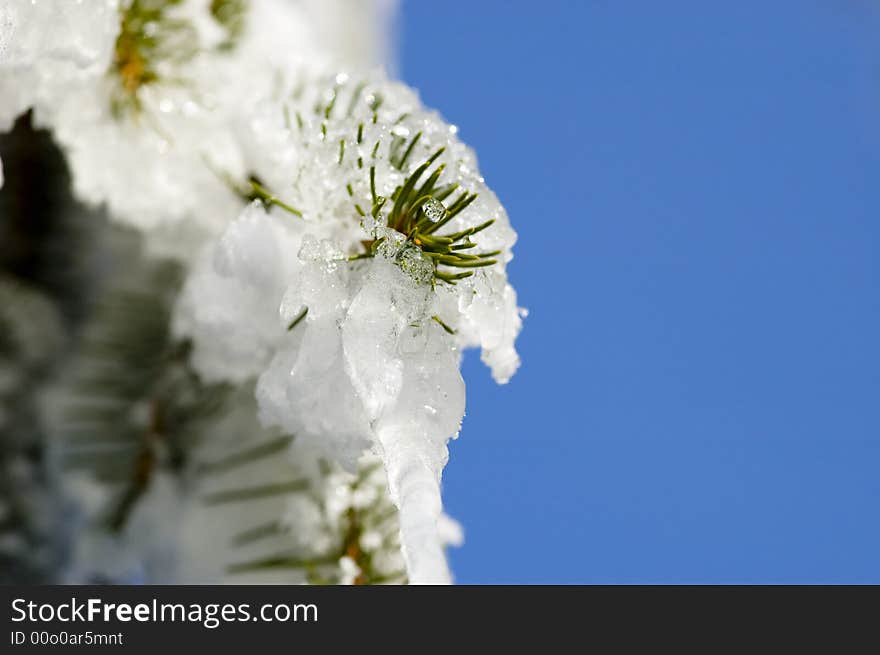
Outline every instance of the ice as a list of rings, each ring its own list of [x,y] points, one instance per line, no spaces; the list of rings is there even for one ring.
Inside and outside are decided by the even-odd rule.
[[[386,409],[377,423],[376,432],[389,481],[391,497],[400,510],[402,548],[412,584],[443,584],[451,581],[443,549],[449,536],[448,525],[443,523],[440,477],[448,457],[446,445],[448,438],[456,436],[464,413],[465,394],[464,383],[459,372],[459,353],[448,346],[447,335],[436,324],[431,330],[432,337],[423,352],[408,355],[404,361],[403,391],[394,404]]]
[[[426,338],[421,347],[413,347],[412,325],[427,322],[431,299],[430,286],[419,284],[393,263],[379,259],[373,263],[347,314],[342,331],[348,372],[371,420],[389,479],[391,498],[400,509],[402,548],[412,583],[448,583],[450,578],[438,526],[442,511],[440,476],[447,459],[446,440],[457,434],[464,411],[464,384],[459,372],[459,354],[439,326],[430,321],[422,333]]]
[[[379,258],[369,264],[362,286],[354,297],[345,317],[342,332],[347,371],[371,419],[378,418],[385,407],[395,402],[400,393],[403,380],[403,362],[398,344],[408,326],[425,318],[430,298],[430,287],[416,282],[392,262]]]
[[[220,432],[234,430],[242,441],[271,432],[295,436],[295,444],[272,462],[234,473],[226,482],[241,487],[275,475],[304,476],[309,497],[281,498],[258,509],[222,508],[205,518],[197,502],[203,486],[179,487],[177,479],[161,478],[143,501],[122,543],[112,544],[86,530],[78,557],[82,571],[98,570],[103,560],[123,579],[154,579],[163,567],[195,581],[223,578],[219,552],[196,562],[192,555],[250,517],[280,521],[279,543],[312,548],[331,563],[333,580],[356,582],[371,574],[365,557],[331,551],[343,539],[338,523],[351,511],[370,513],[379,505],[398,508],[393,525],[371,526],[359,547],[374,554],[379,569],[389,574],[404,565],[410,582],[449,582],[444,548],[461,535],[443,515],[440,484],[449,439],[458,435],[466,396],[459,368],[462,349],[478,346],[495,379],[505,383],[520,365],[514,345],[523,317],[506,272],[516,238],[503,208],[481,176],[474,153],[439,115],[423,107],[416,93],[382,73],[363,71],[383,57],[376,27],[387,4],[382,0],[367,3],[254,0],[239,39],[231,49],[219,47],[229,35],[210,17],[204,0],[186,0],[172,10],[193,37],[193,56],[154,61],[159,80],[136,89],[135,110],[119,111],[121,75],[112,65],[121,14],[111,0],[85,0],[60,9],[48,0],[13,0],[0,10],[0,130],[30,106],[37,125],[49,128],[67,155],[76,196],[90,204],[106,206],[112,219],[142,232],[150,253],[180,259],[188,272],[174,310],[173,335],[193,343],[191,362],[203,382],[227,382],[252,395],[252,414],[246,422],[218,422]],[[477,200],[437,229],[437,238],[493,220],[493,225],[473,235],[474,252],[500,251],[495,265],[478,269],[453,269],[417,231],[444,220],[453,199],[425,198],[393,226],[395,192],[431,156],[444,171],[439,183],[478,194]],[[248,200],[255,179],[296,211]],[[82,483],[83,515],[94,521],[105,504]],[[450,285],[438,274],[475,273]],[[290,573],[292,582],[308,579],[301,571]],[[390,533],[400,540],[385,548]]]
[[[446,459],[446,440],[457,433],[464,410],[464,387],[458,370],[459,354],[447,333],[430,318],[435,303],[431,285],[415,279],[393,257],[347,263],[333,243],[305,235],[298,250],[298,267],[285,267],[272,264],[280,252],[294,252],[292,241],[279,251],[282,234],[293,240],[294,229],[283,230],[287,217],[268,213],[255,205],[227,229],[211,257],[206,257],[186,286],[178,316],[183,335],[192,338],[196,349],[195,363],[205,375],[217,376],[219,361],[235,363],[226,376],[233,380],[245,370],[256,376],[259,366],[240,366],[237,340],[251,345],[258,341],[248,330],[269,324],[269,307],[275,306],[275,339],[262,340],[276,351],[258,378],[257,397],[263,425],[278,426],[352,471],[363,454],[375,448],[381,452],[389,480],[391,501],[400,507],[403,548],[412,581],[448,581],[443,540],[437,524],[442,513],[439,491],[440,472]],[[241,325],[218,320],[215,307],[244,285],[253,287],[249,296],[233,296]],[[309,311],[288,333],[285,327],[305,309]],[[263,254],[258,261],[244,256],[247,252]]]
[[[289,336],[259,381],[258,390],[262,417],[269,424],[274,424],[314,442],[330,456],[352,468],[368,444],[368,422],[349,379],[345,374],[340,326],[350,301],[349,292],[350,278],[349,263],[340,260],[341,253],[329,242],[306,236],[299,251],[300,268],[297,275],[289,279],[279,307],[281,324],[288,325],[307,307],[309,313],[289,331]]]
[[[192,343],[192,364],[204,382],[229,382],[251,402],[230,401],[231,411],[210,424],[221,441],[198,444],[193,467],[277,434],[296,436],[279,455],[214,477],[157,472],[121,534],[114,538],[99,528],[114,495],[89,476],[65,478],[81,526],[68,580],[87,581],[98,575],[133,582],[227,581],[230,559],[270,554],[251,545],[236,553],[228,545],[238,531],[273,520],[280,526],[271,543],[327,560],[327,580],[358,583],[368,578],[448,583],[444,548],[461,536],[441,510],[440,477],[447,458],[446,442],[457,435],[464,411],[464,385],[459,372],[461,347],[480,345],[493,368],[510,372],[519,315],[504,270],[515,237],[499,204],[480,178],[473,154],[438,115],[424,109],[414,91],[379,74],[362,72],[384,58],[380,24],[391,3],[381,0],[366,3],[254,0],[241,39],[231,51],[218,48],[227,35],[208,15],[205,0],[187,0],[174,7],[175,18],[191,26],[196,54],[154,62],[160,81],[137,90],[137,111],[119,112],[120,80],[111,68],[120,21],[119,6],[112,0],[84,0],[64,6],[45,0],[12,0],[0,8],[0,130],[31,106],[36,125],[50,129],[68,157],[76,196],[90,204],[106,206],[112,219],[143,232],[150,253],[181,259],[188,271],[174,311],[173,334]],[[504,250],[498,268],[452,288],[434,279],[435,265],[413,237],[387,226],[388,211],[371,216],[376,196],[390,197],[423,160],[441,146],[448,179],[486,196],[447,227],[459,230],[491,217],[498,223],[475,239],[480,248]],[[232,503],[206,511],[203,498],[219,491],[296,478],[304,489],[248,505]],[[245,201],[253,174],[304,216]],[[443,220],[446,206],[431,197],[420,209],[431,223]],[[291,570],[273,580],[307,582],[311,573]],[[365,529],[354,536],[344,526],[354,512]],[[408,140],[423,134],[406,161],[398,159]],[[438,318],[461,328],[454,336],[441,328]],[[349,65],[347,72],[323,66],[333,59]]]
[[[514,347],[515,339],[522,327],[522,319],[527,312],[517,308],[517,295],[512,286],[501,276],[490,270],[475,278],[470,285],[473,293],[468,305],[462,313],[462,335],[472,335],[468,337],[482,347],[481,359],[491,369],[494,379],[499,383],[506,383],[518,369],[521,361]]]
[[[417,285],[424,286],[430,284],[433,277],[434,269],[433,262],[426,256],[422,252],[418,247],[410,245],[402,250],[398,255],[395,261],[396,266],[411,278]]]
[[[379,454],[387,477],[390,500],[399,508],[402,552],[411,582],[449,582],[444,550],[448,540],[461,536],[443,518],[439,481],[448,456],[446,442],[457,435],[464,412],[464,384],[459,371],[461,349],[477,345],[497,381],[506,382],[520,364],[513,343],[521,327],[521,314],[505,271],[516,236],[501,205],[480,176],[473,153],[437,115],[423,109],[412,91],[379,76],[337,75],[310,77],[307,73],[287,90],[283,81],[273,97],[259,103],[254,118],[243,126],[246,167],[286,202],[302,212],[302,219],[275,209],[252,227],[265,235],[247,235],[233,224],[216,243],[276,258],[277,229],[290,239],[283,251],[296,254],[297,266],[260,268],[260,273],[203,259],[189,277],[200,279],[209,263],[225,283],[250,284],[262,307],[232,314],[263,326],[273,305],[276,314],[275,337],[260,341],[271,353],[268,363],[262,352],[252,366],[241,366],[226,335],[257,342],[247,329],[227,325],[222,336],[211,328],[224,309],[208,309],[232,296],[236,305],[248,306],[228,288],[221,292],[186,293],[190,305],[204,304],[201,322],[186,331],[199,351],[228,361],[257,379],[257,398],[262,425],[279,427],[352,473],[367,452]],[[418,166],[441,147],[446,149],[437,160],[449,173],[441,180],[480,194],[479,198],[441,229],[440,235],[494,220],[494,225],[472,236],[476,252],[499,250],[498,262],[453,285],[434,279],[435,265],[412,236],[386,225],[390,204],[373,217],[374,197],[389,197]],[[390,149],[393,138],[410,139],[422,132],[405,163],[394,159]],[[444,219],[447,207],[431,198],[420,209],[431,222]],[[209,371],[211,363],[197,356],[195,363]]]
[[[453,183],[478,194],[477,200],[452,220],[440,233],[461,230],[491,219],[495,224],[472,237],[475,252],[501,251],[498,264],[458,284],[451,294],[456,298],[444,305],[443,320],[450,325],[462,324],[455,337],[458,348],[481,346],[484,359],[498,382],[507,381],[519,365],[513,344],[522,324],[514,291],[507,286],[504,268],[511,259],[516,238],[505,211],[480,175],[473,152],[457,139],[456,132],[435,113],[423,109],[412,91],[377,74],[321,75],[302,69],[289,82],[281,82],[276,97],[261,103],[242,140],[252,145],[246,156],[247,167],[282,192],[286,201],[303,211],[310,231],[320,238],[332,238],[348,255],[363,252],[363,239],[379,239],[375,254],[392,260],[418,282],[429,283],[434,265],[419,253],[419,248],[385,224],[390,204],[375,218],[368,213],[373,204],[369,170],[373,169],[376,196],[389,197],[405,177],[440,147],[447,149],[437,161],[447,167],[442,182]],[[401,171],[391,161],[389,150],[394,138],[411,139],[418,133],[422,134]],[[440,220],[447,209],[433,197],[425,202],[422,210],[430,220]],[[372,104],[382,97],[374,122]],[[355,204],[366,214],[355,221]],[[341,159],[339,143],[343,141],[347,144]]]
[[[446,208],[443,203],[433,198],[431,198],[422,205],[422,210],[431,222],[435,223],[442,219],[446,214]]]

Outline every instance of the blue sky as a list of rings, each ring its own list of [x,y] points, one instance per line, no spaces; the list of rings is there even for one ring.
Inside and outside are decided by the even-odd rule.
[[[451,556],[461,583],[718,583],[880,583],[880,269],[880,6],[870,0],[683,2],[404,0],[400,24],[400,74],[449,119],[479,154],[483,174],[507,207],[520,238],[509,274],[530,314],[518,345],[525,364],[509,386],[496,387],[475,353],[465,359],[469,411],[444,476],[446,507],[465,525],[467,544]]]

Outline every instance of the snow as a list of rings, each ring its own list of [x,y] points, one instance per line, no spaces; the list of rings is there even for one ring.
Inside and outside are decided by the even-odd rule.
[[[188,270],[173,313],[173,334],[192,343],[191,364],[204,383],[229,383],[250,397],[217,421],[215,432],[228,437],[198,450],[207,460],[273,434],[295,435],[292,445],[272,460],[235,470],[225,478],[226,488],[243,488],[279,476],[304,480],[309,493],[283,495],[244,509],[234,503],[206,511],[200,499],[218,485],[218,479],[186,481],[159,474],[118,542],[108,541],[95,526],[110,501],[92,479],[69,479],[69,494],[80,499],[83,526],[70,579],[88,579],[103,569],[122,579],[210,581],[226,578],[229,561],[267,553],[255,548],[206,547],[206,543],[230,543],[230,529],[259,520],[279,522],[278,545],[330,556],[339,581],[356,582],[369,573],[355,552],[335,553],[353,511],[369,514],[382,503],[397,508],[393,524],[368,526],[356,542],[374,554],[380,576],[394,577],[401,568],[412,583],[450,583],[444,548],[461,540],[461,529],[443,514],[441,483],[449,439],[457,437],[465,411],[465,385],[460,373],[461,351],[476,346],[497,382],[506,382],[520,366],[514,344],[524,317],[506,272],[516,238],[505,211],[480,174],[474,152],[458,138],[458,129],[424,106],[414,91],[372,67],[385,57],[389,2],[254,0],[241,40],[231,52],[214,47],[225,37],[200,0],[188,0],[174,11],[193,28],[199,47],[193,57],[155,62],[160,80],[137,89],[137,110],[118,111],[119,79],[110,74],[120,22],[115,1],[89,0],[63,7],[43,0],[15,0],[0,12],[0,130],[30,106],[38,124],[50,128],[67,155],[77,196],[91,205],[105,205],[112,219],[141,232],[151,255],[177,258]],[[421,242],[399,224],[389,225],[395,191],[430,158],[442,184],[478,194],[476,200],[443,225],[452,199],[425,198],[421,210],[442,236],[493,221],[469,238],[475,252],[500,252],[496,262],[451,285],[435,276],[437,267]],[[246,200],[263,187],[280,201]],[[285,580],[303,582],[309,576],[293,570]]]
[[[116,0],[90,0],[61,4],[44,0],[12,0],[0,13],[0,130],[9,129],[17,116],[32,106],[37,124],[51,129],[68,154],[76,195],[90,205],[106,205],[114,219],[148,233],[150,248],[157,254],[186,260],[205,239],[216,236],[242,204],[228,182],[244,178],[240,143],[235,140],[235,128],[251,110],[250,100],[266,94],[280,69],[317,65],[331,59],[378,63],[364,48],[330,57],[317,37],[334,35],[327,7],[305,1],[251,0],[243,34],[233,53],[216,49],[220,34],[204,0],[188,0],[168,12],[194,28],[196,55],[191,58],[169,58],[155,63],[160,79],[137,90],[139,109],[120,112],[113,106],[121,84],[112,71],[114,47],[119,31],[119,11]],[[354,31],[354,20],[337,25],[340,43]],[[354,8],[363,16],[382,7],[362,2]]]
[[[196,368],[207,378],[239,382],[249,374],[257,378],[257,399],[262,423],[292,433],[351,471],[365,452],[376,452],[385,464],[392,501],[400,508],[402,544],[412,582],[449,582],[439,522],[442,512],[439,481],[448,456],[445,443],[458,433],[464,410],[464,384],[459,371],[461,349],[478,345],[497,380],[506,382],[520,363],[513,344],[521,325],[521,314],[504,271],[515,237],[504,211],[479,174],[473,154],[439,116],[422,108],[412,91],[375,73],[366,78],[328,73],[304,86],[307,92],[280,91],[259,104],[254,119],[244,127],[247,167],[276,195],[302,213],[301,217],[275,207],[268,211],[255,203],[236,218],[193,267],[177,308],[176,332],[194,343]],[[493,218],[497,223],[472,237],[482,251],[501,250],[500,262],[454,285],[433,281],[433,264],[411,241],[385,224],[385,215],[360,217],[355,206],[372,207],[368,167],[374,167],[377,194],[388,196],[439,146],[447,149],[438,159],[449,173],[445,180],[480,193],[480,198],[448,224],[451,233]],[[422,131],[403,170],[397,170],[387,147],[395,135],[410,138]],[[369,239],[382,239],[373,257],[351,260]],[[438,202],[427,207],[428,220],[440,220],[447,210]],[[384,97],[374,124],[370,99]],[[450,335],[434,317],[456,330]]]

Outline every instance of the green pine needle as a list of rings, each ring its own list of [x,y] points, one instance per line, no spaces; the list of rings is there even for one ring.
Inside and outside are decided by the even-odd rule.
[[[445,322],[436,315],[431,318],[440,325],[448,334],[452,335],[456,334],[456,331],[445,323]]]
[[[251,177],[249,181],[252,195],[252,199],[258,199],[268,206],[275,205],[296,216],[302,219],[303,215],[302,212],[280,199],[267,189],[255,178]]]
[[[268,484],[244,488],[225,490],[206,495],[203,499],[206,504],[213,505],[259,499],[299,492],[307,491],[309,487],[308,480],[295,479],[287,482]]]
[[[474,274],[473,270],[457,273],[446,272],[438,267],[465,269],[483,268],[496,264],[500,251],[471,254],[462,252],[476,246],[469,238],[494,224],[491,220],[455,233],[437,234],[440,230],[469,206],[477,198],[477,194],[464,191],[447,207],[442,202],[458,189],[458,184],[438,185],[446,166],[440,163],[432,172],[428,172],[445,150],[441,147],[415,169],[391,195],[393,203],[387,222],[388,226],[406,236],[409,242],[419,247],[425,256],[429,257],[435,265],[434,279],[453,284]],[[402,140],[392,144],[391,160],[399,169],[404,166],[422,133],[417,133],[403,152]],[[372,203],[371,215],[376,219],[387,199],[376,194],[375,166],[371,166],[369,175]],[[368,242],[368,252],[363,256],[371,256],[381,241]],[[355,209],[361,217],[366,215],[364,209],[356,204]],[[426,172],[428,176],[419,184]]]
[[[308,313],[308,307],[305,307],[298,316],[293,319],[286,329],[291,332],[306,316]]]
[[[223,473],[243,465],[249,464],[266,456],[273,455],[286,449],[292,441],[293,437],[289,436],[283,436],[258,444],[214,461],[202,463],[198,468],[199,473],[208,474]]]

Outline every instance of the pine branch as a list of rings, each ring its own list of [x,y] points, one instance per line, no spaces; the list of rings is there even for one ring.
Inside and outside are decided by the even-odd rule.
[[[65,467],[89,469],[99,480],[121,483],[122,487],[106,522],[112,531],[122,530],[137,503],[149,489],[157,469],[181,472],[186,468],[193,450],[206,436],[203,432],[204,423],[220,409],[229,390],[225,385],[204,385],[187,366],[189,347],[172,341],[169,329],[171,303],[179,281],[179,271],[171,263],[141,264],[129,261],[131,279],[108,290],[101,299],[84,335],[64,386],[67,400],[62,411],[61,430]]]

